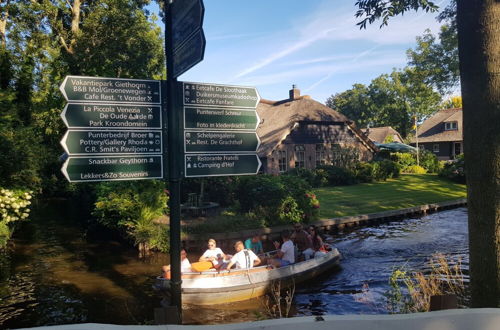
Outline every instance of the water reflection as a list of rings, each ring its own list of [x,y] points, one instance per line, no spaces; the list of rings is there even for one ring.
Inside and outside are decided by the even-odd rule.
[[[24,225],[14,241],[15,247],[10,257],[5,255],[1,258],[0,297],[0,326],[12,328],[87,322],[125,324],[149,324],[153,322],[153,309],[159,306],[159,298],[150,286],[161,265],[168,263],[168,256],[160,254],[146,260],[137,259],[137,251],[115,240],[93,239],[75,221],[75,209],[59,202],[41,206],[36,213],[36,219]],[[407,268],[422,270],[425,263],[433,253],[440,252],[462,259],[464,269],[468,268],[467,225],[467,215],[465,207],[430,215],[422,218],[390,223],[371,228],[361,228],[328,238],[344,255],[341,267],[297,287],[291,315],[352,314],[387,313],[383,295],[388,289],[388,278],[394,268],[406,264]],[[202,308],[194,306],[184,306],[184,324],[213,324],[248,321],[264,318],[263,300],[255,299],[246,302],[218,306],[214,308]]]

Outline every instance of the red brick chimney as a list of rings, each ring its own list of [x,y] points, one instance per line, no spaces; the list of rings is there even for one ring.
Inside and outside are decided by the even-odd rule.
[[[296,86],[294,83],[291,90],[289,90],[289,98],[290,100],[294,100],[300,98],[300,91]]]

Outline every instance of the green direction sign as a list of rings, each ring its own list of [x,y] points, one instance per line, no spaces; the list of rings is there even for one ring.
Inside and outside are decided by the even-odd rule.
[[[206,42],[204,34],[202,28],[196,32],[180,47],[174,51],[173,58],[173,74],[174,78],[178,77],[191,68],[195,65],[203,60]]]
[[[124,155],[127,154],[144,154],[155,153],[157,154],[162,152],[162,135],[161,131],[133,131],[117,130],[113,131],[105,130],[93,130],[89,131],[77,130],[68,130],[61,141],[61,143],[67,154],[72,155],[118,154]]]
[[[261,164],[260,160],[256,154],[195,154],[193,155],[185,155],[185,177],[196,177],[219,176],[242,175],[252,175],[257,174]]]
[[[185,152],[190,153],[211,152],[209,153],[224,152],[255,152],[260,144],[260,140],[255,132],[207,131],[191,131],[187,130],[184,132],[185,142],[184,144],[185,148]]]
[[[248,87],[224,85],[183,82],[183,101],[185,106],[191,105],[198,106],[230,107],[249,108],[255,109],[260,100],[260,97],[255,87]]]
[[[67,76],[59,88],[67,101],[92,102],[126,103],[143,104],[161,104],[161,94],[160,81],[150,80],[126,79],[109,78],[76,76]]]
[[[68,103],[61,114],[63,120],[68,128],[100,128],[117,129],[121,128],[128,129],[162,129],[162,120],[161,107],[153,105],[138,105],[118,104],[88,103],[84,104]]]
[[[173,12],[172,19],[173,17],[172,36],[174,52],[196,33],[202,28],[204,12],[203,2],[200,0],[184,0],[182,1],[174,1],[171,6]]]
[[[69,157],[62,167],[62,171],[65,177],[71,182],[108,181],[132,180],[147,179],[163,179],[162,155],[139,155],[137,156],[129,156],[89,157]]]
[[[199,129],[222,130],[256,130],[259,120],[257,113],[255,110],[236,108],[219,108],[197,107],[184,107],[184,128],[189,129]]]

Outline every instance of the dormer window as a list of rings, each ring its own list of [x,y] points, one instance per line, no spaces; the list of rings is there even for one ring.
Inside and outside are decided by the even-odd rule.
[[[445,122],[445,130],[457,130],[458,128],[458,124],[455,120],[454,122]]]

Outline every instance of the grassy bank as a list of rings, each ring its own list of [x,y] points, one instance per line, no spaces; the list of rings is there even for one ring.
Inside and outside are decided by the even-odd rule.
[[[466,186],[452,182],[430,174],[415,175],[406,174],[397,179],[390,179],[384,182],[368,183],[349,186],[317,188],[315,192],[321,204],[320,213],[320,218],[329,218],[353,215],[367,214],[416,206],[426,204],[452,200],[466,197]]]

